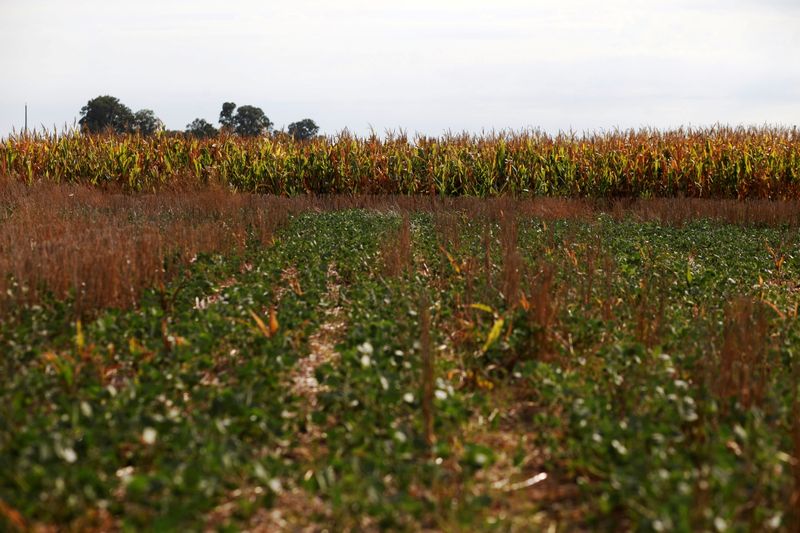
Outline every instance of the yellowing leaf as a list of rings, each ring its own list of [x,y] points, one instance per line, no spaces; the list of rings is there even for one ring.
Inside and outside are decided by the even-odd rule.
[[[471,369],[470,371],[466,372],[465,377],[467,380],[472,382],[476,386],[481,389],[487,390],[491,390],[494,388],[494,384],[490,381],[484,378]]]
[[[135,355],[143,351],[143,347],[136,338],[132,337],[128,340],[129,349],[130,353]]]
[[[487,312],[493,314],[494,314],[494,310],[489,306],[485,304],[479,303],[474,303],[469,305],[469,307]]]
[[[173,339],[175,346],[186,346],[190,345],[190,343],[185,337],[179,336],[174,336]]]
[[[76,323],[75,345],[78,351],[82,351],[85,343],[85,339],[83,334],[81,321],[79,319]]]
[[[786,315],[773,303],[765,299],[762,299],[763,304],[764,303],[776,312],[781,319],[785,319]]]
[[[441,251],[445,254],[452,268],[460,275],[461,271],[460,267],[451,254],[442,246],[440,246]]]
[[[499,337],[502,331],[504,323],[504,318],[498,318],[494,323],[490,331],[482,348],[482,352],[486,352],[491,346]]]
[[[303,291],[298,280],[296,278],[292,278],[289,282],[290,287],[296,295],[301,296],[303,295]]]
[[[279,327],[279,323],[277,319],[277,313],[274,306],[271,306],[269,312],[269,328],[270,334],[274,334],[278,331]]]
[[[530,307],[530,303],[525,294],[526,293],[522,293],[520,299],[520,306],[522,307],[525,312],[529,311]]]
[[[479,376],[476,379],[476,385],[481,389],[487,390],[491,390],[494,388],[494,384],[492,382],[485,379]]]
[[[253,319],[257,326],[260,331],[265,337],[270,338],[271,334],[270,329],[266,325],[262,319],[254,312],[252,310],[248,310],[249,314]]]

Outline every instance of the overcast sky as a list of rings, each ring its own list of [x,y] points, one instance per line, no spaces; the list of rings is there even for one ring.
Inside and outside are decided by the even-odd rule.
[[[608,0],[409,0],[385,2],[378,0],[136,0],[0,0],[0,137],[23,126],[23,104],[29,103],[29,125],[72,125],[86,101],[102,93],[115,96],[132,109],[151,108],[172,129],[181,129],[197,116],[216,123],[222,101],[260,106],[278,128],[305,117],[313,118],[327,134],[346,128],[360,134],[397,128],[434,135],[447,131],[540,128],[551,131],[722,124],[800,124],[800,0],[692,0],[682,1]]]

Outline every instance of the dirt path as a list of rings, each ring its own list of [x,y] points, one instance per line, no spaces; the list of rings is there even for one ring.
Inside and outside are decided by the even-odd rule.
[[[309,337],[309,354],[297,362],[289,377],[293,394],[299,398],[300,416],[305,420],[306,430],[299,438],[300,444],[292,451],[299,463],[310,463],[317,457],[325,453],[324,432],[311,421],[311,416],[318,404],[317,395],[326,389],[315,377],[316,368],[325,363],[335,364],[339,357],[335,347],[342,337],[346,326],[343,308],[340,304],[340,279],[334,265],[330,264],[327,273],[327,292],[320,305],[325,308],[325,319],[316,332]],[[246,531],[263,532],[289,531],[296,532],[320,532],[329,530],[325,525],[332,513],[328,504],[297,486],[279,487],[275,503],[271,509],[260,509],[252,518]]]
[[[315,371],[318,366],[335,361],[338,357],[334,347],[340,340],[345,327],[342,307],[339,305],[340,279],[332,263],[327,270],[327,292],[321,304],[325,309],[326,320],[315,333],[309,337],[309,355],[297,362],[291,375],[292,385],[292,391],[299,397],[304,400],[308,416],[317,404],[317,394],[323,390],[315,377]]]
[[[477,474],[473,488],[476,494],[489,495],[493,502],[485,517],[489,523],[503,524],[503,531],[561,531],[565,524],[570,524],[570,531],[581,531],[580,524],[584,511],[578,487],[573,481],[561,475],[560,468],[536,442],[536,427],[530,423],[537,409],[536,404],[527,399],[525,392],[509,387],[489,394],[490,404],[494,406],[492,416],[497,418],[494,424],[480,417],[471,421],[465,428],[465,436],[471,441],[485,446],[493,450],[495,455],[494,463]]]

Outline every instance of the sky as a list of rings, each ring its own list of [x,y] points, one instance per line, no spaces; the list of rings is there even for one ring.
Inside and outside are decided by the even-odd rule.
[[[278,129],[305,117],[315,120],[323,133],[333,134],[345,128],[359,135],[396,129],[433,136],[448,132],[534,129],[583,132],[633,128],[726,125],[799,125],[800,117],[800,0],[491,0],[289,0],[70,0],[0,0],[0,137],[22,127],[26,102],[30,126],[62,129],[77,123],[81,106],[97,95],[112,94],[133,110],[152,108],[169,129],[181,129],[198,116],[215,124],[223,101],[260,106]]]

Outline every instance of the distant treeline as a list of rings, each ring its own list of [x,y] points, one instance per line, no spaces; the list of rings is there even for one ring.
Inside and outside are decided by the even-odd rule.
[[[83,132],[98,134],[104,133],[123,134],[135,133],[145,136],[153,135],[158,132],[181,133],[176,131],[166,132],[163,123],[152,110],[144,109],[134,112],[115,97],[103,94],[90,100],[81,108],[79,124]],[[250,105],[237,106],[232,102],[224,102],[219,117],[219,129],[204,119],[199,117],[187,125],[184,134],[199,138],[215,137],[222,132],[247,137],[261,136],[271,133],[274,125],[261,108]],[[297,140],[307,140],[317,135],[319,128],[313,120],[307,118],[290,124],[285,133]]]
[[[78,133],[12,136],[0,142],[0,175],[18,180],[80,183],[137,191],[152,191],[161,187],[202,186],[213,182],[235,190],[285,195],[312,193],[422,194],[492,196],[505,194],[574,197],[671,197],[800,199],[800,130],[775,127],[619,131],[579,136],[564,134],[552,136],[538,131],[477,136],[450,135],[439,138],[399,135],[356,137],[346,133],[328,137],[315,136],[302,141],[286,133],[256,136],[237,135],[237,117],[232,104],[223,108],[223,131],[214,138],[198,138],[192,135],[138,134],[99,135]]]

